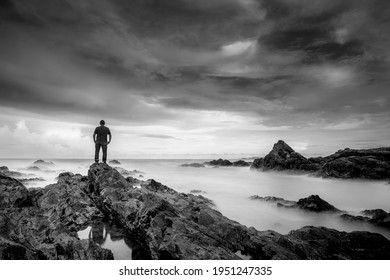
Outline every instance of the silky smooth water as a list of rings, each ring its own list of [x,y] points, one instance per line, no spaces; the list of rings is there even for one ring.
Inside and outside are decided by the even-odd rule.
[[[281,173],[252,171],[247,167],[207,167],[203,168],[181,167],[182,163],[201,162],[203,160],[162,160],[119,160],[122,164],[117,166],[130,170],[138,170],[144,172],[142,179],[152,178],[180,192],[189,193],[193,190],[200,190],[202,195],[214,201],[216,209],[229,218],[237,221],[247,226],[252,226],[259,230],[266,230],[270,229],[284,234],[290,231],[307,225],[324,226],[344,231],[362,230],[381,233],[390,239],[389,231],[363,223],[353,223],[342,220],[335,215],[308,212],[295,209],[286,209],[278,208],[273,204],[249,199],[251,195],[268,196],[278,196],[290,200],[296,200],[315,194],[336,207],[354,214],[366,209],[375,209],[380,208],[388,212],[390,211],[390,185],[384,181],[371,181],[324,179],[301,175],[294,175]],[[47,181],[28,184],[27,187],[41,187],[56,182],[56,178],[60,172],[69,171],[86,175],[89,167],[93,162],[89,160],[50,160],[56,165],[41,171],[24,171],[27,167],[32,165],[34,160],[0,160],[0,166],[5,165],[11,170],[23,172],[33,173],[38,177],[43,177]]]

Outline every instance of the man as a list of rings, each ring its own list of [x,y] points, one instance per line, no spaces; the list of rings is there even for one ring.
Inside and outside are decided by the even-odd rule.
[[[103,162],[106,163],[107,157],[107,145],[110,144],[111,140],[111,133],[108,127],[105,126],[105,122],[106,121],[102,120],[100,122],[100,126],[96,127],[96,128],[94,132],[93,137],[95,144],[95,162],[98,163],[99,161],[99,157],[100,147],[102,148],[103,152]],[[107,140],[107,134],[109,137],[108,143]]]

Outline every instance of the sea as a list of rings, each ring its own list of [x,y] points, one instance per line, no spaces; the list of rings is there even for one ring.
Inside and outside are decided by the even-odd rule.
[[[366,223],[350,222],[343,220],[336,215],[323,213],[313,213],[296,209],[282,209],[272,203],[249,199],[252,195],[281,197],[287,200],[297,200],[316,194],[337,208],[346,211],[351,214],[358,215],[360,211],[368,209],[382,209],[390,213],[390,186],[387,181],[355,180],[326,179],[305,175],[290,174],[278,172],[263,172],[252,170],[248,167],[215,167],[209,166],[198,168],[180,166],[196,162],[201,163],[211,159],[118,159],[121,164],[110,166],[123,168],[130,171],[138,170],[136,177],[144,180],[153,179],[179,192],[201,195],[210,199],[215,203],[214,208],[227,217],[249,227],[253,227],[260,231],[271,230],[284,234],[305,226],[322,226],[348,232],[355,231],[366,231],[380,233],[390,240],[390,231]],[[41,181],[31,181],[25,183],[26,187],[43,187],[57,182],[57,178],[60,173],[68,171],[78,174],[87,175],[89,167],[94,161],[83,159],[45,159],[54,165],[38,165],[39,169],[33,167],[35,159],[0,159],[0,166],[6,166],[12,171],[27,173],[29,178],[41,178]],[[105,234],[105,239],[101,242],[101,246],[113,250],[115,259],[131,259],[133,254],[130,242],[124,242],[126,237],[117,235],[111,239],[109,234]],[[78,233],[81,239],[91,238],[94,229],[90,226]],[[101,229],[106,233],[110,231],[110,225],[104,224]]]

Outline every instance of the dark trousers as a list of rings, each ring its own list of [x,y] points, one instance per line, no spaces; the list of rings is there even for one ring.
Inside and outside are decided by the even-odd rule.
[[[107,143],[101,142],[96,142],[95,147],[95,162],[98,162],[99,160],[99,156],[100,148],[102,148],[103,152],[103,162],[106,162],[107,158]]]

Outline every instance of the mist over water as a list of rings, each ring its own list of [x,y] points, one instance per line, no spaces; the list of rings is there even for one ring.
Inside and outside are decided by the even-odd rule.
[[[294,175],[281,173],[252,171],[247,167],[207,167],[203,168],[181,167],[182,163],[201,162],[203,160],[144,160],[119,160],[123,164],[117,165],[131,171],[135,169],[144,172],[142,179],[154,179],[180,192],[189,193],[193,190],[201,191],[200,194],[214,201],[216,209],[229,218],[247,226],[252,226],[259,230],[273,230],[285,234],[292,230],[308,225],[329,227],[344,231],[368,231],[380,233],[390,239],[390,232],[386,230],[364,223],[354,223],[345,221],[332,214],[312,213],[296,209],[288,209],[278,208],[275,204],[248,199],[251,195],[268,196],[277,196],[289,200],[296,200],[316,194],[339,209],[347,211],[352,214],[357,214],[362,210],[380,208],[390,213],[390,185],[383,181],[369,181],[324,179],[301,175]],[[55,165],[44,168],[40,171],[29,171],[25,169],[33,165],[34,160],[0,160],[0,166],[5,165],[11,170],[26,173],[34,173],[34,177],[43,177],[46,181],[27,184],[26,187],[42,187],[55,182],[59,173],[66,171],[87,175],[89,166],[94,162],[90,160],[51,160]]]

